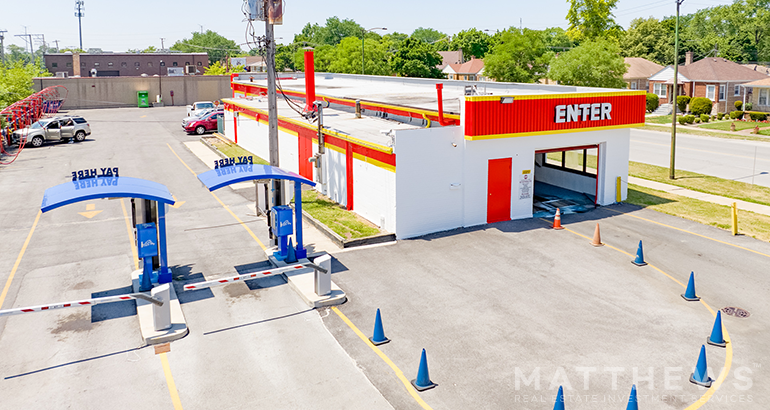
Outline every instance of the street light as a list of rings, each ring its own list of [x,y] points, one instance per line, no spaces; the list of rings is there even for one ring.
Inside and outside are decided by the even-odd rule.
[[[670,149],[670,163],[669,178],[673,180],[675,177],[675,164],[676,140],[677,106],[678,108],[677,100],[679,83],[678,78],[679,52],[679,37],[678,33],[679,27],[679,22],[680,6],[684,0],[676,0],[677,11],[676,16],[675,30],[674,71],[673,92],[670,102],[673,106],[672,117],[671,146]]]
[[[364,31],[362,35],[362,75],[366,74],[365,73],[365,67],[364,63],[365,61],[364,46],[365,34],[369,32],[371,32],[375,30],[380,30],[387,31],[387,28],[382,27],[384,28],[374,28],[367,30]]]

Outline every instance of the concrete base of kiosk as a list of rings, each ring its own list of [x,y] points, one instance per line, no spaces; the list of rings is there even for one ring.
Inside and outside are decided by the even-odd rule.
[[[179,339],[187,335],[189,332],[180,304],[173,286],[170,286],[170,299],[171,328],[165,330],[159,331],[154,330],[154,318],[153,305],[146,301],[140,300],[136,300],[137,310],[142,336],[146,344],[157,344],[164,343]],[[137,270],[131,273],[132,283],[134,292],[139,292],[139,276],[143,270]],[[149,296],[151,292],[142,292]]]
[[[325,307],[343,304],[347,300],[345,292],[340,289],[332,280],[331,284],[331,294],[323,296],[317,295],[315,291],[315,284],[314,269],[308,268],[285,273],[289,284],[303,299],[311,308]],[[266,249],[266,253],[273,266],[279,267],[288,266],[285,262],[277,260],[272,254],[276,249],[275,247]],[[309,262],[309,259],[299,259],[298,263]]]

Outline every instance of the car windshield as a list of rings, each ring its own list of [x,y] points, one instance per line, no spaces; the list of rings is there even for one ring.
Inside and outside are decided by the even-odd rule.
[[[29,127],[32,129],[39,129],[43,127],[47,122],[45,123],[41,121],[39,121],[34,123]]]
[[[199,110],[201,109],[205,109],[212,108],[214,107],[213,103],[199,103],[196,108]]]

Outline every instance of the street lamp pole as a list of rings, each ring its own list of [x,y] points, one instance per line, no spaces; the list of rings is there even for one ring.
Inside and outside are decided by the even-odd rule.
[[[669,178],[673,180],[675,177],[675,162],[676,140],[677,109],[678,107],[677,101],[678,91],[678,72],[679,56],[678,45],[679,41],[678,34],[679,22],[680,6],[684,0],[675,0],[677,4],[677,10],[675,28],[674,76],[672,97],[671,102],[673,106],[672,117],[671,149],[670,158],[670,167]]]
[[[364,30],[364,31],[362,35],[362,75],[365,75],[365,60],[364,45],[365,37],[366,33],[371,32],[375,30],[382,30],[386,31],[388,29],[383,27],[384,28],[373,28],[368,30]]]

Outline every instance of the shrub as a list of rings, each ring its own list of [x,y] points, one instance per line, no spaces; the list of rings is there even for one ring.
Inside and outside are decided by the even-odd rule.
[[[687,120],[685,116],[681,116],[677,118],[680,125],[684,125],[687,124]]]
[[[721,112],[717,114],[717,119],[719,120],[723,120],[723,119],[725,115],[726,114]]]
[[[739,100],[738,100],[736,101],[735,101],[734,105],[736,109],[736,110],[740,111],[743,104],[743,102]]]
[[[751,102],[747,102],[744,107],[745,112],[746,111],[749,111],[753,109],[753,104]]]
[[[707,98],[700,97],[696,97],[691,100],[690,105],[690,111],[693,115],[710,114],[712,110],[713,104],[711,100]]]
[[[730,114],[730,118],[733,119],[742,119],[744,114],[744,112],[742,111],[732,111]]]
[[[687,123],[692,124],[695,122],[696,117],[693,115],[687,115],[686,118]]]
[[[766,121],[767,119],[767,113],[757,112],[753,112],[749,113],[751,120],[756,121]]]
[[[657,95],[652,93],[647,93],[646,98],[646,106],[647,112],[652,112],[656,110],[659,106],[659,99]]]
[[[709,122],[710,118],[710,116],[705,114],[701,114],[699,117],[701,122],[705,123]]]
[[[694,123],[698,124],[699,123],[701,122],[699,118],[694,118]]]
[[[690,101],[691,98],[688,96],[678,96],[677,99],[677,105],[680,112],[685,112],[687,105]]]

